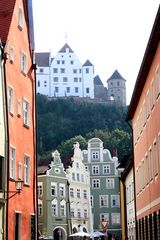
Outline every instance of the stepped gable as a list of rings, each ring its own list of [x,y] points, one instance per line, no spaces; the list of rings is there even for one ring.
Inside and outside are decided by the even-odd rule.
[[[49,65],[50,53],[48,52],[38,52],[40,53],[35,53],[35,56],[36,64],[38,64],[38,66],[49,67]]]
[[[62,49],[58,52],[61,53],[65,53],[67,48],[68,50],[69,48],[69,52],[72,53],[73,53],[73,51],[67,43],[61,48]]]
[[[82,65],[85,66],[93,66],[93,64],[88,60]]]
[[[117,79],[122,79],[126,81],[121,75],[118,71],[119,70],[115,70],[113,74],[111,76],[107,81]]]
[[[100,75],[98,75],[94,77],[94,84],[97,85],[102,85],[103,87],[103,84],[99,76]]]
[[[14,8],[15,6],[16,0],[12,0],[8,1],[4,0],[0,0],[0,38],[3,44],[5,44],[7,40],[8,35],[11,23],[13,15]]]

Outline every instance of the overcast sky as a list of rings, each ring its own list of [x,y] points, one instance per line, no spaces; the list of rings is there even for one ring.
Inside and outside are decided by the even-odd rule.
[[[106,80],[111,76],[116,68],[127,81],[127,103],[129,104],[133,89],[146,47],[154,21],[160,2],[159,0],[33,0],[34,27],[36,50],[38,52],[51,51],[53,58],[66,42],[67,42],[83,64],[88,59],[91,61],[95,69],[95,75],[99,75],[105,86],[106,86]]]

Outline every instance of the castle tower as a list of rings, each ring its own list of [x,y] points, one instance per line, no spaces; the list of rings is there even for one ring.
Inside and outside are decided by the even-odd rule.
[[[126,81],[120,74],[117,70],[115,70],[111,77],[107,80],[108,86],[108,96],[109,100],[114,100],[116,104],[123,106],[126,106]]]

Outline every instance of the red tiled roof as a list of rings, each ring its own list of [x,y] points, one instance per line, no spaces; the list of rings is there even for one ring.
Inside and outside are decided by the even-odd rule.
[[[8,33],[9,31],[12,18],[15,5],[16,0],[0,0],[0,38],[3,44],[6,43],[8,35]]]

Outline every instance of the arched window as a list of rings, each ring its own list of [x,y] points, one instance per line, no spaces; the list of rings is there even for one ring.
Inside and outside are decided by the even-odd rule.
[[[23,13],[22,8],[19,7],[18,14],[18,26],[20,29],[21,31],[23,28]]]

